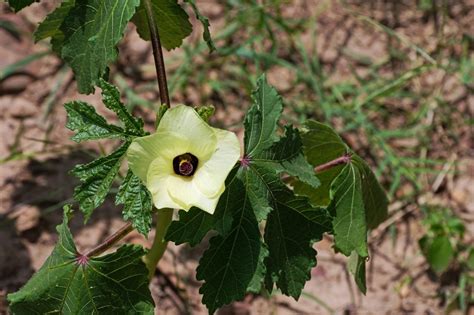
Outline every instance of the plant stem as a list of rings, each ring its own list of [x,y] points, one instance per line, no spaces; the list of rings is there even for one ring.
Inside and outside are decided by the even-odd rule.
[[[172,221],[173,209],[165,208],[157,210],[157,220],[155,232],[155,235],[152,246],[144,257],[143,259],[149,271],[149,280],[153,277],[157,263],[162,257],[166,249],[168,242],[163,239],[165,235],[168,227]]]
[[[345,153],[344,155],[328,162],[320,165],[314,168],[315,173],[319,173],[327,170],[342,164],[346,164],[350,162],[351,160],[351,154],[349,153]]]
[[[120,240],[133,230],[132,223],[128,223],[123,226],[117,231],[100,244],[94,248],[90,250],[83,255],[84,256],[88,258],[100,255],[101,254],[105,251],[110,248],[114,245]]]
[[[143,2],[147,16],[148,23],[150,32],[150,37],[152,45],[153,53],[155,64],[159,89],[160,97],[162,104],[166,104],[170,108],[170,101],[167,83],[165,67],[162,48],[160,39],[159,35],[158,26],[155,20],[153,15],[152,6],[150,0],[143,0]]]

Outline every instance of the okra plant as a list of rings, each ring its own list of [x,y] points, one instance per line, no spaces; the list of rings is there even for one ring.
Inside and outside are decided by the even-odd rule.
[[[317,262],[314,246],[326,233],[334,243],[334,250],[349,257],[349,267],[360,290],[366,293],[365,264],[369,256],[367,234],[386,218],[388,201],[381,186],[365,161],[354,152],[331,127],[310,119],[302,126],[280,125],[284,102],[275,89],[268,84],[264,75],[257,80],[243,124],[245,129],[243,148],[233,132],[212,127],[208,123],[214,107],[170,104],[166,83],[162,47],[170,50],[179,46],[193,29],[183,5],[187,5],[204,27],[204,38],[212,52],[216,49],[209,34],[209,22],[200,12],[194,0],[184,0],[182,6],[175,0],[65,0],[39,24],[34,36],[35,41],[50,38],[52,49],[74,72],[79,92],[88,94],[100,87],[104,106],[115,114],[119,123],[112,123],[98,113],[93,105],[77,100],[64,105],[67,112],[67,127],[76,133],[71,139],[75,142],[118,139],[120,144],[114,151],[89,163],[75,166],[70,172],[81,181],[74,191],[75,204],[65,207],[63,223],[57,227],[59,238],[54,250],[39,271],[18,291],[7,296],[12,314],[153,314],[155,306],[148,285],[169,241],[197,246],[210,234],[208,247],[200,259],[195,277],[201,282],[202,302],[212,314],[220,307],[241,299],[248,293],[272,292],[276,287],[284,294],[298,299]],[[107,81],[108,66],[117,59],[117,46],[129,22],[134,23],[140,36],[152,43],[162,104],[156,115],[156,132],[145,132],[143,120],[132,115],[122,102],[119,90]],[[110,194],[111,185],[122,178],[114,203],[121,206],[123,218],[128,223],[102,243],[86,252],[78,252],[68,226],[74,208],[79,208],[87,221]],[[126,243],[110,254],[103,254],[134,229],[147,237],[152,227],[153,216],[157,216],[155,235],[151,249]],[[35,0],[7,0],[12,9],[18,12]],[[121,174],[124,165],[129,165],[126,173]]]

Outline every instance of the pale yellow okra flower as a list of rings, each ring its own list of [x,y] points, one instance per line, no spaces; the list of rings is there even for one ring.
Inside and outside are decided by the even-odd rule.
[[[175,208],[187,210],[195,206],[209,213],[214,213],[219,198],[225,189],[225,179],[240,157],[240,144],[235,134],[226,130],[210,127],[193,108],[184,105],[180,105],[166,111],[161,120],[155,134],[134,139],[127,152],[128,163],[133,173],[141,179],[152,195],[155,207],[159,209],[166,208]]]

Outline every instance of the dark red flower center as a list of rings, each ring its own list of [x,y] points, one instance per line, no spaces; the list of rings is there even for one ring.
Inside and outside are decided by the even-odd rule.
[[[197,157],[190,153],[185,153],[175,157],[173,160],[173,167],[174,171],[177,175],[188,176],[192,176],[195,172],[198,166],[198,161]]]

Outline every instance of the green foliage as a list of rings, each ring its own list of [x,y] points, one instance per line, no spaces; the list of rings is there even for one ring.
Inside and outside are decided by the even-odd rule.
[[[234,169],[226,180],[226,190],[220,199],[214,214],[210,215],[194,207],[188,212],[180,211],[180,220],[172,222],[165,238],[180,244],[186,242],[193,246],[199,243],[211,229],[219,234],[211,238],[209,247],[201,258],[197,273],[197,279],[206,281],[199,291],[203,294],[203,302],[212,314],[218,308],[235,300],[242,299],[247,292],[254,292],[259,290],[265,274],[264,258],[269,254],[261,240],[259,227],[245,188],[240,178],[238,169]]]
[[[100,85],[102,92],[103,101],[106,107],[116,113],[120,121],[124,124],[124,128],[107,123],[106,119],[98,114],[92,106],[86,103],[78,101],[69,102],[64,105],[68,115],[68,119],[66,127],[77,133],[71,139],[77,142],[88,140],[94,140],[108,138],[121,138],[127,140],[135,136],[142,136],[146,134],[143,128],[143,122],[140,118],[136,118],[131,115],[126,108],[120,101],[120,94],[116,88],[103,80],[100,80]]]
[[[121,164],[121,161],[130,143],[127,142],[111,154],[97,159],[92,162],[87,164],[78,165],[70,172],[80,179],[82,183],[74,190],[74,199],[79,202],[80,208],[85,215],[85,220],[89,219],[94,209],[100,206],[103,202],[109,191],[113,181],[117,175]]]
[[[366,292],[365,275],[365,260],[368,256],[367,239],[368,231],[378,226],[387,216],[388,200],[383,189],[380,185],[367,163],[358,156],[354,154],[333,129],[323,124],[310,120],[305,123],[306,131],[303,135],[304,153],[309,162],[316,167],[345,156],[347,157],[347,163],[342,162],[337,166],[328,169],[324,169],[317,174],[321,182],[321,186],[314,188],[301,181],[295,182],[295,193],[304,196],[308,196],[312,204],[316,206],[327,206],[328,211],[333,217],[332,228],[336,249],[347,256],[351,256],[350,268],[357,284],[362,292]]]
[[[263,259],[266,255],[264,247],[260,239],[260,234],[257,221],[253,212],[245,189],[242,183],[238,178],[234,177],[221,198],[218,207],[220,211],[232,217],[233,221],[228,231],[224,231],[210,240],[210,245],[200,260],[196,278],[205,281],[200,290],[203,295],[202,301],[208,308],[211,314],[218,308],[233,301],[242,299],[250,287],[254,287],[255,283],[261,283],[264,276],[264,267],[258,267],[263,264]]]
[[[120,100],[120,94],[116,87],[101,79],[98,84],[102,90],[102,96],[105,106],[116,114],[119,121],[123,124],[123,128],[115,125],[108,124],[105,118],[99,115],[91,105],[83,102],[76,101],[65,104],[68,119],[66,127],[77,133],[71,139],[78,142],[85,140],[94,140],[108,138],[120,138],[125,140],[124,144],[112,154],[99,158],[88,164],[76,166],[71,172],[83,182],[74,190],[74,199],[79,202],[80,209],[85,215],[87,221],[90,217],[93,211],[103,203],[113,183],[119,172],[122,160],[133,137],[147,135],[143,128],[144,122],[139,118],[133,117]],[[147,235],[151,228],[152,210],[151,196],[146,188],[136,176],[128,172],[116,196],[116,205],[123,204],[123,216],[125,220],[130,220],[135,228],[142,234]]]
[[[269,149],[264,151],[260,154],[250,158],[251,165],[259,165],[274,169],[278,173],[285,173],[291,176],[296,177],[301,181],[313,188],[317,188],[320,184],[320,182],[316,176],[314,176],[314,168],[306,160],[302,150],[303,146],[298,129],[297,129],[288,124],[285,129],[285,134]]]
[[[271,202],[274,209],[269,215],[265,229],[265,242],[268,246],[270,254],[266,262],[268,271],[266,282],[267,290],[272,291],[274,281],[277,286],[284,294],[289,295],[297,299],[300,295],[306,281],[310,279],[310,271],[316,264],[316,252],[312,247],[313,243],[322,239],[323,233],[331,229],[329,218],[324,210],[310,206],[306,198],[295,197],[289,189],[281,184],[271,190],[275,199]]]
[[[249,165],[245,172],[246,184],[249,191],[250,199],[256,212],[257,219],[260,221],[266,218],[272,207],[269,202],[274,198],[271,191],[273,184],[280,181],[278,174],[284,173],[296,177],[301,181],[314,188],[319,185],[319,180],[314,175],[313,167],[307,163],[302,153],[302,144],[297,130],[291,127],[287,127],[285,136],[283,137],[270,148],[253,158],[249,158]]]
[[[196,0],[184,0],[184,2],[190,4],[195,14],[197,19],[201,22],[203,29],[203,38],[207,45],[210,51],[211,52],[215,50],[216,50],[215,44],[214,43],[211,37],[210,30],[209,31],[210,24],[208,18],[201,14],[196,4]]]
[[[214,215],[209,215],[195,208],[187,212],[181,212],[179,221],[172,222],[165,238],[179,243],[188,242],[192,247],[200,242],[209,230],[213,230],[219,234],[210,239],[210,246],[201,259],[197,277],[205,282],[200,291],[203,295],[203,301],[208,307],[211,313],[218,308],[234,300],[243,298],[246,292],[259,292],[264,281],[268,289],[272,290],[274,282],[283,293],[298,298],[306,282],[310,277],[310,269],[316,265],[315,250],[311,247],[315,241],[321,240],[323,233],[331,230],[331,219],[325,209],[311,206],[305,197],[296,197],[290,189],[285,186],[280,177],[283,172],[316,187],[320,183],[314,175],[313,166],[306,162],[302,149],[303,145],[297,129],[288,126],[282,138],[276,135],[277,125],[281,112],[281,99],[274,89],[268,85],[262,76],[254,93],[254,104],[246,116],[245,153],[240,168],[233,170],[227,179],[225,193],[221,196]],[[259,231],[258,222],[267,218],[263,241]]]
[[[305,124],[305,131],[302,136],[304,155],[310,164],[316,166],[321,165],[342,156],[348,152],[347,146],[336,132],[332,128],[328,126],[313,120],[308,120]],[[295,183],[295,192],[297,194],[309,197],[312,204],[316,206],[328,206],[331,200],[330,195],[331,182],[335,179],[342,169],[344,165],[340,165],[318,173],[318,177],[321,183],[321,185],[315,189],[309,185],[300,181]]]
[[[76,133],[71,139],[76,142],[80,142],[86,140],[94,140],[108,138],[128,138],[126,132],[120,127],[107,123],[106,119],[98,114],[97,113],[94,107],[84,102],[78,101],[72,101],[64,105],[67,112],[68,118],[66,126],[69,129],[76,132]]]
[[[328,209],[334,217],[333,224],[335,243],[337,249],[347,256],[350,256],[352,251],[356,251],[361,257],[368,257],[367,240],[367,229],[364,205],[362,197],[362,183],[360,170],[351,163],[348,163],[343,169],[340,174],[336,177],[331,186],[332,201],[328,207]]]
[[[34,35],[35,41],[51,38],[52,49],[74,70],[79,92],[87,94],[94,92],[94,86],[99,84],[99,80],[108,75],[108,65],[117,59],[117,50],[116,46],[123,36],[127,23],[131,21],[136,24],[139,35],[146,40],[150,40],[150,33],[146,6],[147,2],[138,0],[115,1],[111,0],[65,0],[40,23]],[[162,45],[169,50],[179,47],[192,30],[192,25],[187,14],[175,0],[149,0],[151,14],[158,27]],[[188,1],[204,29],[204,39],[212,51],[215,47],[210,36],[208,19],[201,14],[194,1]],[[17,11],[34,2],[33,0],[10,0],[9,5]]]
[[[266,149],[270,148],[278,139],[276,133],[277,127],[277,123],[281,115],[283,108],[283,104],[281,98],[273,87],[267,84],[265,76],[263,74],[257,81],[257,89],[252,93],[253,105],[249,110],[244,120],[245,130],[245,153],[250,159],[257,157]]]
[[[244,139],[245,147],[244,162],[243,166],[246,170],[244,173],[246,185],[249,192],[249,196],[259,221],[264,220],[272,208],[269,202],[273,197],[271,193],[271,185],[279,180],[279,174],[284,173],[295,177],[313,187],[319,186],[319,181],[314,175],[313,167],[307,163],[303,155],[302,144],[298,130],[292,127],[288,126],[284,137],[278,138],[276,132],[282,109],[282,101],[276,90],[267,83],[265,77],[261,76],[257,82],[257,87],[253,94],[253,105],[249,110],[245,118],[245,135]]]
[[[65,19],[69,14],[70,10],[75,6],[75,0],[66,0],[61,2],[61,5],[57,8],[44,19],[39,25],[34,34],[34,38],[36,42],[51,37],[54,42],[58,43],[62,43],[64,40],[64,33],[60,28]],[[57,53],[60,53],[60,47],[55,46],[53,50]]]
[[[461,256],[461,252],[470,250],[463,245],[463,239],[465,228],[461,220],[446,209],[434,209],[426,208],[426,217],[423,222],[428,232],[419,240],[419,245],[429,264],[433,271],[440,274],[446,271],[455,258]]]
[[[123,204],[124,206],[122,213],[125,220],[131,221],[134,228],[146,237],[151,228],[152,220],[152,199],[148,190],[141,182],[141,180],[129,170],[125,178],[119,188],[115,201],[116,205]]]
[[[315,166],[321,165],[344,155],[350,156],[349,163],[321,171],[318,175],[322,183],[321,187],[311,188],[306,183],[296,182],[295,187],[295,192],[300,195],[308,196],[313,204],[319,206],[327,206],[334,219],[333,224],[336,246],[344,255],[349,256],[354,249],[362,257],[368,257],[366,239],[368,229],[373,229],[387,217],[387,209],[388,201],[385,193],[367,164],[360,157],[353,153],[332,128],[314,121],[307,121],[306,126],[307,131],[303,134],[304,152],[309,162]]]
[[[76,1],[72,8],[66,10],[61,6],[56,16],[64,17],[59,27],[59,32],[54,32],[53,41],[54,50],[60,53],[61,58],[72,68],[76,76],[79,92],[88,94],[94,92],[94,85],[98,84],[99,79],[106,74],[108,64],[117,58],[117,50],[116,46],[122,37],[127,23],[132,17],[140,1],[136,0],[117,1],[89,0],[85,1]],[[59,22],[52,23],[47,20],[49,27],[58,25]]]
[[[200,291],[211,314],[223,305],[242,298],[249,292],[259,293],[264,285],[271,292],[275,286],[285,294],[298,299],[317,262],[314,242],[321,240],[324,233],[334,233],[337,251],[350,256],[349,269],[361,291],[365,293],[365,262],[368,255],[367,234],[387,216],[387,197],[368,165],[350,149],[331,128],[314,121],[307,122],[303,133],[290,125],[281,131],[278,124],[284,107],[281,98],[262,76],[257,81],[257,89],[252,93],[253,103],[245,118],[245,152],[240,167],[236,167],[226,181],[226,189],[213,216],[194,207],[188,212],[180,211],[179,218],[167,230],[166,239],[195,246],[212,230],[213,236],[197,270],[197,278],[204,281]],[[132,19],[143,39],[150,39],[144,1],[135,0],[118,1],[80,0],[66,0],[42,22],[35,34],[36,41],[51,37],[53,49],[74,69],[80,92],[91,93],[97,84],[101,89],[104,105],[116,114],[121,125],[111,124],[89,104],[76,101],[65,105],[68,115],[68,128],[76,132],[73,140],[78,141],[117,138],[125,141],[117,150],[90,163],[76,166],[72,171],[82,182],[73,195],[88,219],[95,208],[102,204],[118,174],[123,156],[133,138],[146,135],[142,120],[132,116],[121,102],[118,90],[101,78],[107,74],[107,66],[117,58],[116,45],[123,35],[127,22]],[[29,312],[36,303],[39,312],[55,310],[60,313],[94,312],[103,307],[107,313],[153,313],[153,307],[140,258],[144,253],[143,248],[123,246],[116,253],[99,258],[89,258],[88,264],[80,264],[66,221],[60,229],[60,240],[48,262],[23,290],[10,296],[13,311]],[[149,193],[136,175],[129,171],[118,189],[115,204],[123,204],[123,216],[142,234],[147,235],[151,226],[152,201]],[[187,16],[175,0],[150,0],[153,17],[158,24],[163,45],[170,50],[179,46],[192,29]],[[301,56],[309,71],[297,73],[298,80],[310,85],[317,95],[326,119],[335,113],[328,104],[337,101],[326,99],[324,81],[315,79],[319,66],[316,58],[309,58],[304,51]],[[364,89],[364,97],[353,98],[357,111],[394,92],[426,68],[414,68],[396,80],[373,89]],[[277,62],[291,68],[290,63],[280,61],[274,52],[260,56],[244,48],[231,47],[221,53],[252,59],[265,65]],[[293,27],[277,15],[269,20],[262,6],[255,13],[261,30],[273,35],[273,24],[289,32]],[[209,31],[209,21],[201,15],[194,0],[183,0],[191,6],[204,29],[204,38],[211,51],[215,49]],[[352,156],[343,164],[323,171],[315,176],[315,167],[344,156]],[[435,237],[427,242],[438,251],[446,253],[446,245]],[[210,107],[201,107],[197,111],[206,121],[213,112]],[[347,128],[371,124],[358,116]],[[20,8],[33,1],[9,1]],[[431,255],[428,259],[442,266],[439,255]],[[157,114],[157,125],[167,108],[163,105]],[[238,15],[241,20],[249,21],[246,13]],[[233,34],[238,27],[234,26],[226,32]],[[211,82],[211,86],[221,86],[220,82]],[[337,92],[343,100],[346,92]],[[271,37],[272,47],[278,42]],[[451,244],[452,238],[442,236]]]
[[[167,231],[166,239],[175,242],[177,245],[185,243],[189,243],[190,246],[195,246],[201,242],[204,237],[214,226],[215,222],[215,218],[214,216],[199,209],[199,208],[194,207],[187,211],[181,210],[179,213],[179,220],[172,222]]]
[[[102,90],[102,99],[105,106],[110,110],[116,113],[116,114],[119,119],[123,124],[125,128],[126,133],[130,135],[141,136],[146,135],[143,129],[144,123],[142,119],[133,117],[129,112],[124,105],[120,100],[120,94],[117,88],[104,80],[100,78],[99,82],[99,86]]]
[[[333,222],[336,246],[344,255],[349,256],[354,249],[361,257],[368,257],[366,240],[368,229],[373,229],[387,217],[387,208],[388,202],[384,192],[374,175],[366,163],[357,155],[353,155],[350,162],[346,165],[334,180],[331,185],[330,193],[332,200],[328,207],[328,209],[335,217]]]
[[[171,50],[182,45],[182,40],[188,36],[192,31],[192,26],[188,19],[188,15],[175,0],[149,0],[154,20],[158,26],[160,39],[161,43],[166,49]],[[132,20],[133,23],[137,26],[137,30],[142,39],[150,40],[150,34],[146,10],[146,1],[142,0]]]
[[[9,5],[17,12],[26,7],[30,5],[35,2],[39,2],[39,0],[7,0]]]
[[[359,255],[358,255],[354,250],[348,260],[348,267],[349,271],[353,276],[356,283],[358,287],[363,294],[366,294],[367,289],[366,282],[366,258]]]
[[[11,313],[20,315],[35,314],[97,314],[128,313],[133,309],[135,313],[146,314],[154,314],[154,304],[148,286],[148,271],[140,258],[145,252],[140,246],[132,245],[124,245],[115,252],[101,257],[87,257],[81,260],[68,227],[68,219],[66,215],[63,223],[58,226],[59,240],[52,253],[38,272],[18,292],[8,295]]]
[[[445,271],[448,267],[454,257],[454,249],[451,244],[450,239],[446,236],[438,236],[431,240],[429,245],[427,244],[425,245],[426,249],[426,258],[431,267],[435,272],[439,273]]]
[[[425,215],[423,222],[426,232],[418,241],[422,253],[425,257],[432,271],[438,276],[454,272],[459,275],[456,279],[457,283],[457,287],[450,286],[441,290],[450,301],[448,308],[459,308],[464,314],[469,305],[474,302],[474,297],[471,292],[474,285],[474,246],[464,237],[465,231],[465,227],[462,220],[455,215],[451,210],[437,207],[426,206],[423,208]]]
[[[388,217],[388,200],[384,190],[378,181],[367,163],[362,158],[355,154],[353,154],[351,158],[353,164],[357,167],[361,177],[362,183],[362,196],[364,205],[365,215],[368,230],[369,229],[374,229]]]

